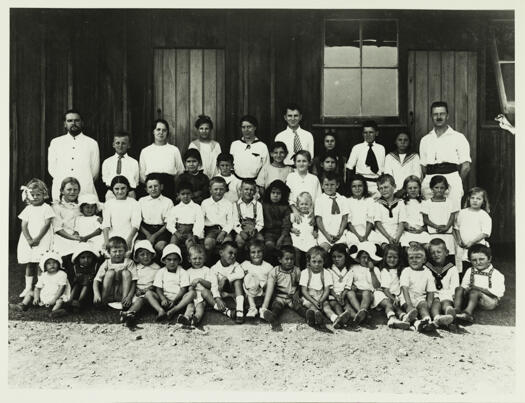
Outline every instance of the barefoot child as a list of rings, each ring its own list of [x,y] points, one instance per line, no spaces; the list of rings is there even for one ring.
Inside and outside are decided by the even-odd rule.
[[[236,262],[237,248],[233,242],[224,242],[219,249],[220,260],[210,269],[216,273],[218,285],[218,289],[222,298],[229,297],[234,298],[236,304],[235,319],[235,323],[242,324],[244,320],[244,306],[243,283],[244,271],[238,262]]]
[[[145,298],[149,303],[157,312],[156,320],[160,321],[166,318],[170,319],[177,313],[183,310],[194,299],[194,292],[188,292],[189,282],[189,278],[188,273],[181,267],[182,257],[180,247],[169,243],[164,249],[162,254],[161,261],[165,266],[156,273],[153,285],[154,289],[146,291]],[[184,325],[190,325],[190,318],[180,314],[176,318],[177,323],[181,323]]]
[[[127,246],[126,242],[122,237],[114,236],[109,239],[107,245],[107,250],[109,257],[102,264],[99,268],[93,282],[93,291],[94,297],[92,302],[96,305],[107,304],[120,301],[123,309],[130,308],[135,291],[137,275],[133,261],[126,257]]]
[[[98,250],[93,249],[91,245],[87,243],[80,243],[72,258],[74,274],[74,278],[71,291],[71,306],[74,308],[84,308],[89,302],[90,295],[93,288],[93,281],[97,271],[97,261],[100,255]]]
[[[505,290],[504,278],[503,274],[493,267],[491,262],[492,258],[491,250],[488,246],[480,244],[475,244],[469,250],[469,257],[472,267],[467,270],[462,280],[461,285],[456,294],[456,309],[461,310],[464,305],[464,301],[468,301],[465,309],[456,315],[457,319],[469,323],[474,323],[473,313],[478,307],[487,310],[492,310],[496,308],[504,294]]]
[[[258,310],[256,304],[255,298],[263,296],[268,279],[268,275],[273,267],[268,262],[263,261],[264,249],[264,243],[255,239],[248,245],[249,259],[240,264],[244,272],[243,287],[247,297],[249,305],[249,308],[246,317],[253,318],[257,316]]]
[[[377,278],[380,276],[379,269],[375,267],[374,262],[378,262],[382,259],[376,255],[376,248],[374,244],[370,242],[364,242],[358,245],[357,250],[351,257],[358,263],[351,266],[353,280],[351,290],[347,293],[347,297],[352,307],[357,313],[354,318],[355,323],[360,324],[364,322],[367,318],[368,309],[370,308],[373,301],[373,294],[376,287],[379,288],[379,282]]]
[[[49,250],[53,242],[53,237],[52,220],[55,214],[52,208],[44,202],[49,197],[47,187],[40,179],[31,179],[26,186],[22,186],[22,199],[27,205],[18,217],[22,222],[22,230],[19,240],[17,250],[18,264],[26,264],[25,273],[25,287],[19,297],[24,298],[33,288],[33,283],[38,274],[38,264],[42,255],[45,251]]]
[[[65,303],[69,300],[70,294],[70,286],[65,272],[60,270],[62,262],[60,257],[56,251],[49,251],[43,254],[40,262],[40,266],[43,272],[39,277],[34,291],[30,291],[26,294],[22,303],[16,305],[17,309],[24,311],[28,309],[30,304],[44,306],[50,309],[49,317],[56,317],[64,315],[66,312],[64,308]]]
[[[425,251],[423,247],[419,245],[413,245],[407,248],[408,262],[409,266],[404,269],[401,275],[400,280],[401,294],[400,299],[401,305],[406,314],[403,320],[409,323],[414,322],[415,329],[420,332],[426,332],[435,330],[435,324],[431,321],[429,308],[432,304],[436,290],[434,279],[429,269],[424,267],[425,259]],[[420,320],[416,320],[419,314]]]
[[[136,319],[136,315],[141,311],[147,301],[145,297],[148,290],[154,290],[153,286],[154,280],[160,268],[158,264],[154,262],[155,250],[149,240],[140,240],[135,243],[133,254],[133,257],[137,274],[136,291],[129,309],[121,311],[121,319],[128,326],[134,325]]]
[[[303,305],[299,293],[299,282],[301,274],[299,267],[295,266],[295,252],[292,246],[286,245],[280,248],[279,265],[273,268],[268,277],[268,281],[263,303],[259,311],[260,316],[270,323],[274,327],[278,325],[277,321],[284,308],[287,307],[292,309],[304,317],[306,310]]]
[[[328,300],[330,290],[333,286],[332,276],[324,267],[326,263],[328,255],[326,251],[320,246],[316,246],[307,251],[307,268],[301,272],[299,284],[301,286],[302,302],[306,309],[306,321],[309,326],[320,325],[324,324],[323,311],[337,329],[345,319],[342,315],[337,315],[332,309]]]
[[[454,321],[456,314],[454,307],[454,298],[456,291],[459,286],[459,274],[457,268],[451,263],[447,262],[448,251],[445,242],[439,238],[435,238],[430,241],[429,248],[430,261],[425,264],[425,267],[429,269],[435,280],[436,293],[431,306],[431,316],[436,327],[449,328],[449,325]]]
[[[327,270],[332,276],[333,286],[330,290],[329,301],[330,305],[336,314],[341,317],[333,327],[338,328],[347,325],[350,320],[356,315],[356,311],[351,306],[346,296],[351,287],[353,280],[353,273],[349,270],[350,262],[350,258],[348,254],[346,245],[342,243],[336,243],[330,250],[330,254],[332,262],[331,268]]]
[[[387,323],[389,327],[407,330],[410,328],[410,324],[401,320],[403,313],[400,306],[399,297],[401,293],[399,275],[401,270],[400,261],[400,248],[395,245],[387,245],[384,249],[383,259],[381,263],[381,269],[379,278],[381,287],[374,291],[372,307],[379,309],[384,309],[387,319]]]

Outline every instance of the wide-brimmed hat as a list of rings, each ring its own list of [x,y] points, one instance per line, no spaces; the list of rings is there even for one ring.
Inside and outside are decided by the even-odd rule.
[[[84,252],[89,252],[93,254],[96,258],[100,255],[99,252],[94,249],[90,244],[85,242],[81,242],[77,247],[72,257],[72,261],[75,262],[76,259]]]
[[[150,252],[154,255],[155,255],[155,250],[149,240],[140,240],[136,242],[133,249],[133,256],[135,256],[136,252],[140,249],[144,249]]]
[[[377,249],[375,244],[371,242],[367,241],[364,242],[362,242],[357,245],[357,250],[356,252],[351,254],[350,256],[355,260],[356,260],[359,253],[359,252],[363,251],[367,253],[373,261],[379,261],[383,258],[375,254],[377,253]]]
[[[80,208],[83,204],[91,204],[89,205],[95,204],[97,208],[97,212],[101,210],[101,206],[99,201],[97,197],[93,194],[85,194],[79,195],[78,200],[78,204]]]
[[[166,256],[173,253],[177,254],[182,261],[182,256],[180,248],[176,245],[172,244],[168,244],[163,250],[161,260],[162,261],[164,260]]]
[[[61,268],[62,266],[62,259],[60,255],[57,251],[51,250],[46,251],[42,254],[39,265],[43,272],[44,270],[45,272],[45,264],[47,260],[52,259],[59,262]]]

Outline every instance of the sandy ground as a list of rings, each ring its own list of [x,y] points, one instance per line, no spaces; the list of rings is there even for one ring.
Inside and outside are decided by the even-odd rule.
[[[296,321],[284,323],[282,332],[273,332],[267,324],[219,324],[205,325],[207,334],[181,328],[177,325],[145,323],[133,332],[118,324],[57,323],[9,320],[9,367],[8,380],[10,387],[39,388],[113,387],[117,389],[142,388],[177,388],[205,390],[235,390],[252,389],[269,391],[306,391],[416,393],[433,394],[437,393],[464,394],[469,392],[497,394],[511,393],[515,387],[515,328],[511,326],[476,324],[455,333],[444,331],[432,335],[389,329],[379,315],[370,327],[350,330],[335,330],[333,334],[320,332]]]

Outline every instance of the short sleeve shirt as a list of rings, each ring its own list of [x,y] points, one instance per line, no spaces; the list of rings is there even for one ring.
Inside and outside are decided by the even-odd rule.
[[[299,285],[318,291],[322,291],[325,287],[329,287],[329,288],[333,287],[333,283],[332,276],[327,270],[323,269],[322,275],[321,272],[317,273],[311,272],[311,277],[309,282],[309,269],[306,269],[301,272],[301,275]],[[324,278],[324,287],[323,284],[323,276]]]
[[[292,270],[286,271],[281,268],[281,266],[275,266],[269,275],[275,282],[276,294],[282,296],[290,296],[294,294],[297,290],[301,273],[300,269],[296,265]]]
[[[166,297],[172,301],[179,292],[181,288],[189,286],[189,277],[187,272],[179,266],[175,272],[169,272],[166,267],[159,270],[156,275],[154,280],[153,285],[161,289]]]

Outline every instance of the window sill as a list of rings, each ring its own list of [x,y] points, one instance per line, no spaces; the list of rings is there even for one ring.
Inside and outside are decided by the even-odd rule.
[[[363,123],[357,122],[353,123],[313,123],[311,127],[318,128],[361,128]],[[407,128],[407,125],[403,123],[378,123],[379,128]]]

